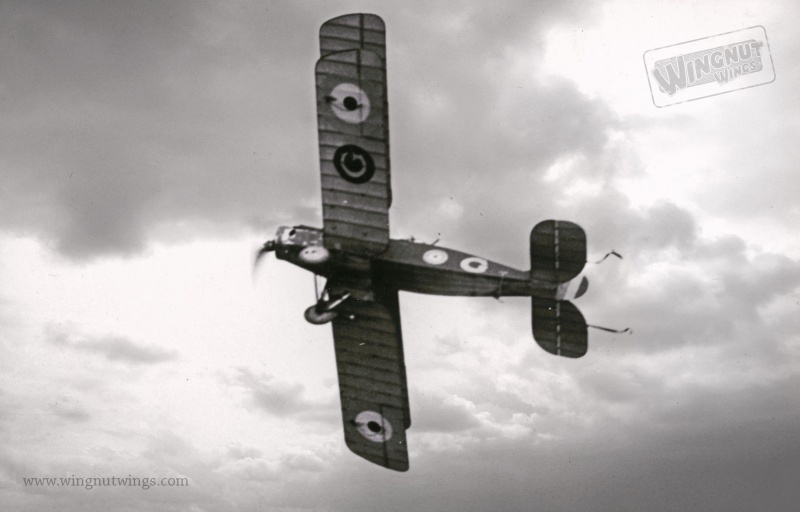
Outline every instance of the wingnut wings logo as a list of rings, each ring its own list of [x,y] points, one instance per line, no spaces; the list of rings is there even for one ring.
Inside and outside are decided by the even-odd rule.
[[[773,82],[775,77],[765,29],[759,26],[648,51],[643,55],[654,104],[661,107]]]
[[[651,73],[658,83],[660,90],[671,96],[679,90],[712,82],[724,85],[743,75],[763,70],[760,53],[763,42],[752,40],[694,53],[656,61]]]

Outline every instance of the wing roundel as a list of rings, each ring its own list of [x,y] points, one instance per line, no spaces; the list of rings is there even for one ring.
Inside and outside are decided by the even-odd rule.
[[[381,253],[389,243],[388,209],[391,201],[385,56],[385,35],[383,21],[375,15],[355,14],[336,18],[324,24],[320,31],[322,57],[316,64],[316,80],[324,233],[324,243],[327,248],[362,255]]]

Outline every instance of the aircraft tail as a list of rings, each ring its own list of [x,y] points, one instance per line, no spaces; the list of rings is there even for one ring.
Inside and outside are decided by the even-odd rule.
[[[531,267],[531,280],[539,284],[550,285],[555,289],[552,297],[532,296],[532,319],[533,335],[537,343],[547,352],[564,357],[577,358],[585,355],[588,349],[588,329],[585,319],[576,306],[564,298],[570,281],[581,273],[586,262],[586,238],[584,230],[576,224],[565,221],[546,220],[536,225],[530,235]],[[581,296],[588,286],[588,282],[585,277],[578,283],[577,292],[569,294],[569,298]]]

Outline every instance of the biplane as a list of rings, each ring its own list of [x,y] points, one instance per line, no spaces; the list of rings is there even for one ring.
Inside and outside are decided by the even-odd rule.
[[[535,225],[530,236],[531,270],[522,271],[467,253],[417,241],[390,239],[389,210],[392,200],[389,148],[385,32],[384,20],[373,14],[349,14],[326,21],[320,29],[321,56],[315,67],[323,229],[305,226],[279,227],[276,238],[265,243],[256,258],[269,252],[316,275],[327,279],[316,303],[305,310],[305,319],[313,324],[332,323],[345,441],[352,452],[374,463],[393,470],[406,471],[409,465],[406,431],[411,424],[398,299],[398,291],[455,296],[531,297],[533,338],[547,353],[576,359],[587,353],[587,325],[580,311],[568,300],[585,293],[589,281],[579,276],[586,262],[586,237],[583,228],[569,221],[546,220]]]

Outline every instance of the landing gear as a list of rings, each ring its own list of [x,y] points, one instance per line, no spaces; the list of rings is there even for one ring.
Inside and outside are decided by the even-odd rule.
[[[305,310],[304,315],[305,319],[310,323],[316,325],[323,325],[335,319],[339,314],[334,310],[350,296],[350,292],[336,298],[331,298],[326,287],[321,296],[317,295],[317,303]],[[315,289],[316,287],[316,275],[315,277]]]
[[[338,315],[337,312],[320,308],[320,303],[309,307],[305,310],[304,315],[305,319],[310,323],[316,325],[323,325],[333,320]]]

